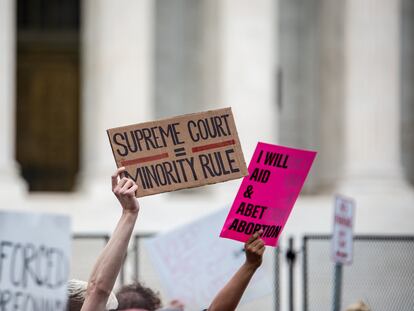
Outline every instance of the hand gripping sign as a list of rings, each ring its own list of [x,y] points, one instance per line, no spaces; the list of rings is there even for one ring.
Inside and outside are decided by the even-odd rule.
[[[221,232],[219,236],[244,242],[255,232],[261,229],[263,230],[262,238],[266,245],[275,246],[302,187],[316,155],[316,152],[268,144],[259,142],[254,153],[248,169],[249,173],[243,180]]]
[[[131,125],[107,130],[117,167],[126,166],[126,176],[133,179],[138,185],[137,197],[216,183],[238,178],[247,175],[247,170],[240,144],[231,108],[226,108],[199,113],[189,114],[162,120]]]

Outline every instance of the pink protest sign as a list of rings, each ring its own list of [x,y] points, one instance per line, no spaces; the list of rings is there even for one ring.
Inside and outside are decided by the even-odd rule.
[[[244,178],[219,236],[244,242],[256,231],[263,229],[262,238],[266,245],[275,246],[303,185],[317,152],[268,144],[259,142],[248,167],[249,175]]]

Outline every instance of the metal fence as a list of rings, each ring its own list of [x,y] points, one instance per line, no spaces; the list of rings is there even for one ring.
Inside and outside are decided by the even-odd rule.
[[[352,265],[343,266],[342,276],[342,290],[341,294],[342,308],[361,299],[375,311],[414,311],[414,236],[388,236],[356,235],[354,239],[354,253]],[[325,311],[332,310],[332,302],[334,279],[334,265],[331,260],[330,254],[331,248],[330,235],[307,235],[303,239],[303,311]]]
[[[364,300],[374,311],[414,311],[414,236],[388,236],[356,235],[354,239],[354,257],[352,265],[343,267],[341,301],[343,311],[346,306],[359,300]],[[276,249],[271,262],[273,269],[273,293],[263,309],[277,311],[281,310],[281,301],[280,288],[285,289],[288,297],[285,302],[286,310],[294,310],[293,297],[297,297],[293,291],[298,288],[292,284],[294,279],[292,274],[297,263],[302,263],[303,272],[300,279],[302,290],[302,301],[303,311],[331,311],[333,302],[334,265],[330,258],[331,246],[331,235],[305,235],[303,239],[303,244],[298,252],[292,247]],[[134,235],[128,253],[118,279],[118,285],[126,284],[135,279],[147,281],[155,271],[149,271],[151,266],[150,259],[142,246],[142,242],[152,235]],[[89,273],[93,264],[103,247],[109,239],[109,235],[89,234],[74,236],[76,263],[85,269],[85,273]],[[281,268],[285,269],[288,276],[285,280],[286,284],[280,284],[280,273]],[[89,258],[85,258],[84,253],[90,253]]]
[[[73,251],[75,251],[75,256],[76,260],[73,260],[76,264],[89,272],[94,263],[95,260],[109,240],[110,236],[106,234],[75,234],[73,237]],[[132,237],[131,242],[131,246],[128,250],[127,254],[118,277],[118,284],[122,286],[132,280],[138,280],[139,276],[141,251],[140,253],[141,241],[144,239],[152,236],[152,234],[137,234]],[[132,271],[128,271],[127,267],[127,263],[131,263]],[[84,254],[89,254],[89,258],[85,258]]]

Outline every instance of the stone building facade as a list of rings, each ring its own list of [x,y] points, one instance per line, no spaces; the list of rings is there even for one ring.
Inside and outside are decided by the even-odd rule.
[[[302,195],[298,200],[285,229],[282,241],[291,234],[298,237],[305,233],[329,233],[331,229],[333,195],[338,192],[355,198],[357,205],[355,232],[381,234],[413,234],[414,198],[414,92],[411,86],[414,76],[413,58],[414,4],[408,0],[196,0],[117,0],[84,0],[80,2],[79,57],[79,164],[74,191],[69,192],[27,191],[28,187],[17,166],[16,147],[19,143],[18,129],[22,126],[16,118],[17,102],[26,90],[17,88],[16,70],[18,62],[17,0],[0,0],[0,146],[0,208],[65,213],[72,217],[74,233],[110,232],[120,212],[110,190],[109,177],[115,167],[105,130],[112,127],[185,113],[232,106],[247,163],[258,140],[317,150],[318,156]],[[198,189],[143,198],[141,215],[136,232],[159,232],[193,220],[231,203],[240,181],[232,181]]]

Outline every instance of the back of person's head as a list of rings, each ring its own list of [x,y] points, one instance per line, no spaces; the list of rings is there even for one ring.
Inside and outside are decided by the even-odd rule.
[[[122,287],[117,293],[117,298],[119,303],[118,310],[139,309],[144,309],[149,311],[153,311],[158,309],[162,306],[159,294],[154,292],[153,290],[149,288],[144,286],[138,282],[134,282],[133,284],[127,285]]]
[[[88,282],[77,280],[70,280],[67,285],[68,289],[68,296],[67,311],[80,311],[84,302],[86,295]],[[106,310],[116,310],[118,306],[118,302],[114,293],[111,292],[106,305]]]
[[[371,311],[371,308],[362,301],[358,301],[358,302],[351,305],[347,307],[345,311]]]

